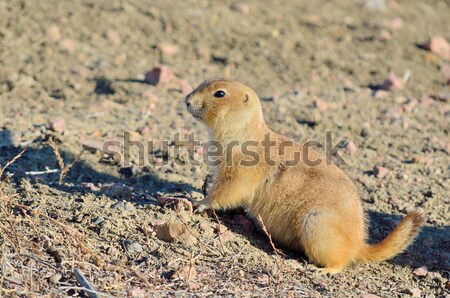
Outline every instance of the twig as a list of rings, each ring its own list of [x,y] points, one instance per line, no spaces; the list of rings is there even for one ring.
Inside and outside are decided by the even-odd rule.
[[[73,273],[77,281],[81,284],[83,288],[80,288],[85,291],[86,291],[88,296],[91,298],[99,298],[101,294],[95,290],[95,289],[90,283],[84,276],[80,269],[76,268],[75,268]],[[105,296],[110,296],[106,294],[105,294]]]
[[[18,295],[34,295],[39,296],[39,294],[34,292],[24,291],[26,290],[14,289],[6,289],[2,287],[0,287],[0,293],[14,293]]]
[[[260,224],[262,229],[268,238],[271,246],[275,253],[277,257],[277,265],[279,273],[281,270],[281,264],[278,262],[281,262],[281,255],[284,255],[280,250],[276,248],[272,240],[272,238],[267,229],[260,215],[258,213],[257,218],[257,219]],[[300,269],[300,274],[305,277],[314,285],[318,285],[304,270]],[[278,285],[280,281],[280,277],[278,277]]]
[[[2,167],[0,164],[0,183],[5,170],[19,158],[23,155],[22,154],[26,151],[26,148],[25,148],[11,160],[7,162],[5,166]]]
[[[257,219],[261,227],[265,234],[268,238],[271,246],[275,254],[278,256],[284,255],[282,251],[276,248],[272,240],[272,238],[270,234],[269,234],[267,229],[260,215],[258,213],[257,218]]]
[[[76,158],[69,164],[65,165],[65,164],[57,146],[54,138],[50,138],[48,142],[49,145],[54,153],[61,171],[60,173],[59,180],[59,184],[62,184],[63,181],[72,167],[80,158],[84,151],[84,147],[82,150]]]
[[[283,265],[281,257],[282,253],[284,255],[280,250],[276,248],[272,240],[272,238],[267,229],[260,215],[258,213],[257,218],[257,219],[262,229],[268,238],[271,246],[276,256],[277,273],[276,274],[277,280],[276,285],[277,289],[281,281],[282,265]]]
[[[93,253],[93,251],[86,246],[79,238],[82,238],[84,235],[76,229],[69,226],[54,219],[46,214],[38,213],[36,211],[29,207],[0,197],[0,201],[2,201],[6,203],[14,206],[34,213],[50,221],[60,227],[63,231],[71,236],[76,240],[76,242],[84,253],[91,255],[94,259],[97,266],[104,266],[105,261]]]
[[[220,230],[221,224],[219,219],[215,211],[213,210],[215,209],[211,209],[214,216],[218,224],[218,230],[219,240],[221,247],[223,257],[224,256],[226,256],[226,254],[223,243]]]
[[[32,255],[22,254],[23,257],[31,258],[32,259],[53,269],[58,272],[62,274],[64,274],[62,270],[61,270],[55,266],[37,257]]]

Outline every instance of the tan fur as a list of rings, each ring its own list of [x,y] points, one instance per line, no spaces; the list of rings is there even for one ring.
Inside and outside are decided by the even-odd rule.
[[[260,158],[257,165],[249,167],[242,166],[239,162],[250,159],[244,156],[242,149],[238,146],[224,153],[223,161],[215,168],[214,181],[210,193],[203,203],[214,209],[228,209],[242,206],[254,217],[260,215],[266,227],[273,238],[291,248],[304,251],[315,264],[325,267],[323,273],[337,273],[354,261],[381,261],[392,257],[404,250],[413,240],[424,220],[420,212],[413,212],[407,215],[388,237],[378,244],[369,246],[366,242],[367,234],[365,223],[365,217],[360,198],[353,183],[344,172],[334,165],[325,163],[325,157],[313,150],[309,150],[309,161],[319,158],[323,161],[314,167],[306,165],[303,158],[295,167],[286,164],[297,152],[301,152],[305,143],[297,143],[271,130],[264,121],[259,98],[252,89],[234,80],[210,80],[204,82],[186,97],[186,104],[191,114],[210,128],[216,140],[220,142],[224,148],[230,141],[255,141],[260,145],[250,148],[259,154]],[[267,150],[260,144],[268,132],[277,145]],[[223,98],[215,98],[213,93],[222,89],[227,95]],[[265,158],[270,154],[274,164],[268,164]],[[284,147],[284,153],[282,144],[287,142],[293,145]]]

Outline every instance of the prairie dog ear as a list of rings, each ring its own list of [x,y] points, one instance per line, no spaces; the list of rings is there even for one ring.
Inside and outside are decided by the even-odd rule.
[[[245,95],[244,103],[247,103],[249,100],[249,96],[250,95],[246,94]]]

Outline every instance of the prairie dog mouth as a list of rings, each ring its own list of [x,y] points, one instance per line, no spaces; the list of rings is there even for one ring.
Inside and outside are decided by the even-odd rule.
[[[193,107],[191,103],[187,104],[187,109],[192,116],[197,119],[201,120],[202,118],[202,108],[200,107]]]

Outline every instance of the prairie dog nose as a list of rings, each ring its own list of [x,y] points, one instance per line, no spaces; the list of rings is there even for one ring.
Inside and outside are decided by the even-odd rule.
[[[185,98],[185,102],[187,106],[191,105],[191,101],[190,103],[192,96],[192,94],[188,94]]]

